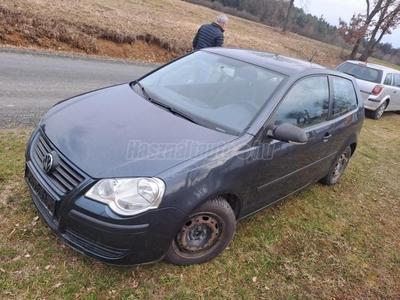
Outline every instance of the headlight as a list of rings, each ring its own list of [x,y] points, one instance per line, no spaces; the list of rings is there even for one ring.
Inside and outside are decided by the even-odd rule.
[[[160,203],[165,190],[165,185],[163,181],[157,178],[122,178],[120,179],[104,179],[95,184],[85,195],[87,197],[100,202],[108,204],[111,209],[116,213],[121,215],[128,216],[134,215],[145,211],[149,209],[156,209]]]

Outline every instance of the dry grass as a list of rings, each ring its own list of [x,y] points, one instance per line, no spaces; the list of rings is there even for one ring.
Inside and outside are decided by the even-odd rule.
[[[69,51],[74,50],[103,55],[116,56],[132,59],[161,62],[166,61],[181,54],[191,51],[191,42],[198,28],[201,24],[213,21],[217,15],[215,11],[178,0],[88,0],[84,1],[76,0],[65,1],[57,0],[0,0],[0,11],[3,16],[0,20],[4,27],[0,32],[0,43],[27,46],[34,45],[50,49]],[[314,61],[330,67],[335,67],[342,61],[341,55],[341,49],[290,33],[282,34],[280,30],[231,16],[229,25],[225,33],[226,41],[225,46],[247,48],[261,50],[288,55],[304,59],[309,59],[317,51]]]

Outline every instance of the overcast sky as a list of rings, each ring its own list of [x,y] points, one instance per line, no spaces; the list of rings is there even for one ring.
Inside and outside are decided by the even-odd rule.
[[[339,26],[339,17],[348,23],[353,15],[353,14],[364,13],[366,12],[366,4],[365,0],[295,0],[294,5],[297,7],[301,8],[303,3],[308,3],[307,7],[302,9],[307,13],[317,16],[318,18],[322,15],[325,20],[332,25]],[[400,30],[399,28],[390,35],[385,35],[380,43],[391,43],[393,48],[400,48]]]

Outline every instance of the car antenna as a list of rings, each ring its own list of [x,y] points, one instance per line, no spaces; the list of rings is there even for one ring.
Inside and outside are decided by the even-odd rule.
[[[274,55],[276,60],[281,60],[282,62],[283,58],[279,53],[275,53],[275,55]]]
[[[312,62],[313,58],[314,58],[318,51],[316,50],[312,56],[309,60],[309,62]]]

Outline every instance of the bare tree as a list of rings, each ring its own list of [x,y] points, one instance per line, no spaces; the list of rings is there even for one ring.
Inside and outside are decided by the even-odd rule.
[[[340,19],[339,31],[340,35],[344,38],[345,42],[353,45],[352,51],[349,57],[351,59],[355,59],[361,43],[364,39],[369,37],[369,41],[360,59],[366,61],[373,52],[376,45],[378,45],[380,41],[385,34],[390,34],[392,29],[398,26],[400,21],[399,11],[400,12],[400,0],[374,0],[372,10],[370,0],[366,0],[367,9],[366,10],[366,14],[362,14],[354,15],[348,24],[344,21]],[[378,39],[375,38],[379,33]]]
[[[364,15],[360,14],[357,15],[353,14],[349,24],[340,18],[339,19],[339,25],[338,30],[339,34],[343,39],[345,43],[350,45],[354,45],[350,58],[353,59],[357,53],[361,42],[366,33],[368,27],[364,21]]]
[[[290,17],[290,13],[294,3],[294,0],[290,0],[289,3],[289,5],[287,13],[284,24],[282,32],[285,33],[287,29],[287,27],[288,21]]]
[[[369,40],[364,50],[359,59],[359,60],[363,61],[367,61],[367,60],[371,55],[374,51],[375,47],[379,44],[385,34],[391,34],[391,30],[396,28],[400,22],[400,1],[386,1],[392,3],[385,6],[383,8],[380,12],[379,18],[375,25],[375,26],[372,30]]]
[[[349,58],[354,59],[358,52],[361,43],[367,34],[368,29],[373,19],[380,10],[383,2],[388,0],[374,0],[374,8],[370,12],[370,1],[366,0],[367,9],[366,10],[366,14],[353,15],[348,26],[347,23],[340,19],[339,32],[346,42],[354,45],[351,53]]]
[[[289,4],[287,12],[285,19],[284,25],[282,31],[284,33],[286,32],[288,23],[290,16],[291,11],[294,4],[294,0],[289,0]],[[301,6],[304,8],[306,8],[310,0],[301,0]]]

